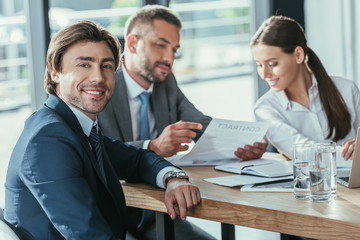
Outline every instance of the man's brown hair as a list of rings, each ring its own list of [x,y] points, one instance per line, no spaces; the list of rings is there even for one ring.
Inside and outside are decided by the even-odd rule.
[[[61,30],[52,38],[48,48],[47,55],[45,74],[44,79],[44,88],[48,94],[55,94],[56,90],[56,83],[52,80],[51,75],[51,71],[61,72],[62,68],[62,59],[67,49],[73,45],[78,42],[96,42],[105,41],[111,50],[114,56],[115,62],[115,69],[117,69],[119,65],[119,61],[121,52],[120,44],[117,38],[112,35],[109,31],[102,27],[90,21],[84,20],[70,25]]]

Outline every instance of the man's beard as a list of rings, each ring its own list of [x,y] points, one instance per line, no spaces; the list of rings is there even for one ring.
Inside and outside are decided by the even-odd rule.
[[[156,62],[153,67],[150,62],[145,60],[141,65],[143,66],[142,69],[138,70],[139,75],[144,79],[150,83],[156,83],[161,82],[166,79],[169,74],[168,74],[163,78],[165,79],[161,79],[155,75],[155,68],[157,64],[163,64],[169,67],[169,68],[171,67],[170,65],[166,63],[162,63]]]

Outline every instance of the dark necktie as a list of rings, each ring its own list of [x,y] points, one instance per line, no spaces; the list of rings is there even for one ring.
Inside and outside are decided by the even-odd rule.
[[[95,154],[99,165],[100,171],[102,176],[106,183],[105,171],[104,173],[104,171],[103,160],[101,142],[101,139],[98,133],[97,132],[96,126],[93,126],[93,127],[90,133],[89,140]]]
[[[150,139],[149,123],[148,118],[148,109],[149,103],[150,93],[146,92],[144,92],[139,95],[139,97],[141,102],[140,113],[140,140],[146,140]]]

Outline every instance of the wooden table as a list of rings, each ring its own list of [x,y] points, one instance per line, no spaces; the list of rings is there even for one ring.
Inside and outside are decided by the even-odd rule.
[[[225,226],[237,225],[259,229],[319,239],[337,240],[340,239],[360,239],[360,189],[348,189],[338,184],[338,195],[336,199],[328,203],[315,203],[308,200],[299,200],[294,198],[293,193],[275,193],[241,192],[238,187],[232,188],[220,186],[204,181],[203,178],[231,175],[231,174],[214,170],[214,167],[182,167],[189,174],[191,182],[198,186],[201,192],[202,200],[200,205],[188,212],[188,216],[220,222]],[[134,184],[122,183],[125,194],[126,200],[128,206],[154,210],[158,212],[167,212],[164,203],[164,190],[155,188],[145,184]]]

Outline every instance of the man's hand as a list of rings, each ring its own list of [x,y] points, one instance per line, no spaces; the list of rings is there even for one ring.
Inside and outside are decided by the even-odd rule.
[[[192,130],[198,130],[198,131],[202,129],[202,125],[198,123],[178,121],[177,123],[169,125],[165,128],[159,137],[150,141],[148,149],[154,151],[158,155],[162,157],[169,157],[176,154],[178,152],[187,150],[189,147],[186,145],[181,145],[184,143],[191,143],[192,139],[196,137],[196,132]]]
[[[240,146],[234,153],[237,157],[242,159],[244,160],[248,160],[255,159],[263,157],[262,156],[266,151],[266,150],[268,143],[266,139],[264,139],[260,142],[255,142],[252,146],[250,145],[245,145],[244,148],[240,148]]]
[[[345,142],[341,145],[343,145],[342,157],[346,160],[351,159],[349,158],[353,159],[353,155],[355,144],[355,139],[351,140],[347,142]]]
[[[168,213],[170,217],[174,220],[176,216],[176,214],[174,206],[177,205],[179,209],[181,219],[186,221],[187,210],[199,204],[201,199],[200,192],[196,186],[184,179],[180,179],[172,178],[167,184],[165,196],[165,204]]]

